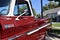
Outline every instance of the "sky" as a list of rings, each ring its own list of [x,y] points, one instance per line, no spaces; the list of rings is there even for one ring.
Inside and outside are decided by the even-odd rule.
[[[32,5],[35,10],[38,14],[41,12],[41,2],[40,1],[42,0],[31,0]],[[43,5],[48,4],[50,2],[47,0],[43,0]]]
[[[37,12],[35,13],[39,13],[37,14],[41,13],[41,0],[31,0],[32,6],[35,10]],[[48,1],[48,0],[43,0],[43,5],[50,3]],[[1,12],[1,7],[0,10]]]

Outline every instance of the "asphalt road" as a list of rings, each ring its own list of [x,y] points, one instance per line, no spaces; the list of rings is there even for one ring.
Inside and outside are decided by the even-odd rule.
[[[55,34],[50,33],[49,32],[47,37],[48,39],[46,40],[60,40],[60,36],[55,35]]]

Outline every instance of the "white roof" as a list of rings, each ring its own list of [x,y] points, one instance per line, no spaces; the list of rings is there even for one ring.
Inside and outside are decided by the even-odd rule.
[[[44,17],[46,14],[57,13],[60,14],[60,13],[59,9],[60,11],[60,7],[56,8],[55,8],[48,10],[44,11],[43,13]],[[59,10],[59,13],[58,12]]]
[[[60,9],[58,12],[58,15],[60,15]]]

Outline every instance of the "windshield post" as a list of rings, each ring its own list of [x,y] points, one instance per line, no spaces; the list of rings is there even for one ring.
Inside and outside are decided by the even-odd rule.
[[[9,8],[9,12],[7,16],[13,16],[13,13],[16,0],[11,0],[10,7]]]
[[[29,7],[30,7],[31,15],[32,16],[34,16],[33,13],[31,4],[29,0],[25,0],[28,1]]]

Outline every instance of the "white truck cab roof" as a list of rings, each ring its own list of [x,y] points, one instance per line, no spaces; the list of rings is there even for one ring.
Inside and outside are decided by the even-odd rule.
[[[30,0],[5,0],[5,2],[2,0],[0,0],[0,7],[4,6],[9,5],[8,11],[9,10],[7,15],[4,16],[15,16],[13,15],[15,4],[16,6],[16,2],[20,3],[27,2],[28,5],[31,13],[31,16],[33,16],[32,8],[30,2]],[[4,3],[3,4],[3,2],[4,2]]]

